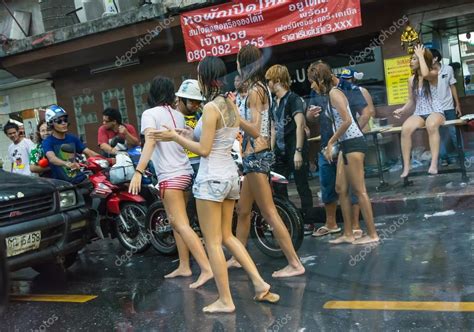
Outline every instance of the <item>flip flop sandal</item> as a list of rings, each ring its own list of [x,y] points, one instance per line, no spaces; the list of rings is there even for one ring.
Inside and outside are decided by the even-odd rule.
[[[361,230],[353,230],[353,234],[356,240],[357,239],[358,239],[362,237],[363,235],[363,231]]]
[[[280,297],[278,294],[272,293],[271,293],[269,289],[264,295],[259,297],[255,296],[253,299],[258,302],[264,302],[268,303],[273,304],[277,303],[280,299]]]
[[[335,229],[329,229],[328,227],[324,226],[323,226],[314,231],[312,235],[314,237],[321,237],[330,234],[337,233],[341,232],[341,228],[339,227]],[[323,230],[323,232],[319,231],[322,230]]]

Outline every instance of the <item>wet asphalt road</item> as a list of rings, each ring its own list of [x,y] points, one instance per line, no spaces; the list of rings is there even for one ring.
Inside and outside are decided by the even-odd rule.
[[[63,276],[41,276],[30,269],[14,272],[12,292],[16,294],[75,294],[98,295],[96,299],[83,303],[11,302],[5,314],[0,319],[0,331],[205,331],[474,331],[474,312],[460,312],[324,309],[324,304],[329,301],[350,301],[354,300],[474,302],[474,214],[472,210],[457,213],[451,216],[424,218],[423,213],[376,218],[379,234],[386,239],[374,249],[348,245],[332,246],[326,242],[330,237],[318,238],[306,237],[299,252],[307,271],[305,276],[282,280],[272,280],[271,272],[285,265],[285,260],[263,256],[251,243],[250,251],[264,278],[272,284],[272,289],[283,297],[278,305],[257,304],[252,300],[253,290],[246,274],[241,270],[231,270],[230,275],[232,293],[237,309],[234,314],[206,315],[201,313],[202,307],[216,299],[216,287],[212,281],[199,290],[189,290],[188,285],[194,278],[184,278],[164,281],[163,276],[177,266],[176,257],[160,256],[151,249],[146,254],[133,256],[130,261],[117,261],[117,254],[124,254],[117,241],[102,241],[91,244],[80,254],[80,260]]]

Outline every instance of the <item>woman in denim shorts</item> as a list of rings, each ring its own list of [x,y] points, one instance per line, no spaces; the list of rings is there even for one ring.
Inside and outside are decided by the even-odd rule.
[[[375,228],[372,207],[365,185],[364,170],[364,160],[367,149],[365,138],[351,112],[347,98],[341,90],[336,87],[330,66],[323,62],[319,62],[314,68],[315,75],[313,80],[315,89],[320,95],[328,95],[329,99],[326,111],[334,127],[334,132],[327,145],[324,155],[329,162],[333,162],[332,150],[338,142],[341,149],[339,153],[337,163],[336,190],[338,194],[344,221],[344,234],[329,243],[336,244],[344,243],[361,244],[377,243],[379,239]],[[352,228],[352,206],[349,192],[350,188],[358,200],[362,214],[366,223],[368,235],[355,240]]]
[[[270,285],[263,280],[250,256],[244,246],[232,233],[232,221],[235,202],[239,197],[240,184],[236,165],[231,154],[231,150],[239,130],[239,115],[237,107],[231,99],[221,93],[220,88],[224,86],[223,79],[227,74],[224,62],[216,57],[205,57],[198,66],[198,78],[202,93],[208,102],[204,107],[203,115],[199,121],[197,128],[202,127],[199,142],[193,142],[192,134],[186,131],[176,131],[172,129],[156,133],[155,138],[159,140],[172,140],[190,151],[202,156],[198,173],[193,188],[200,225],[204,236],[206,247],[219,294],[218,300],[202,309],[205,313],[232,312],[236,309],[229,288],[228,272],[222,245],[229,249],[249,275],[255,290],[255,301],[275,303],[279,301],[279,295],[270,292]]]
[[[305,269],[298,257],[291,241],[290,235],[276,209],[269,180],[269,176],[274,160],[274,156],[271,150],[270,135],[270,109],[271,97],[267,87],[264,83],[264,72],[262,55],[259,49],[252,45],[247,45],[240,50],[237,57],[237,67],[243,82],[247,82],[249,86],[248,94],[245,103],[245,119],[241,119],[241,127],[245,132],[243,143],[243,164],[245,176],[241,191],[241,197],[238,208],[239,212],[237,228],[237,236],[242,243],[246,245],[250,230],[250,220],[253,203],[256,202],[264,218],[273,228],[273,232],[288,261],[288,266],[272,274],[273,277],[289,277],[304,274]],[[231,266],[240,267],[233,257],[228,263]]]

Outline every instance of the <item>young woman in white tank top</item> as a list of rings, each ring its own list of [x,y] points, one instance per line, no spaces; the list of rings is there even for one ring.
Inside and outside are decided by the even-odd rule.
[[[240,184],[236,166],[231,154],[231,150],[239,129],[239,118],[237,106],[228,98],[220,94],[220,89],[223,85],[223,79],[226,75],[226,67],[222,60],[216,57],[207,57],[198,64],[198,79],[205,98],[210,101],[204,107],[203,115],[201,119],[202,129],[199,142],[194,141],[182,131],[177,131],[170,127],[168,131],[155,132],[153,138],[160,140],[171,140],[202,157],[200,167],[193,188],[200,225],[204,236],[207,251],[219,293],[219,298],[213,303],[203,308],[205,313],[233,312],[235,308],[230,291],[227,267],[222,249],[222,245],[229,249],[249,275],[255,290],[254,300],[273,303],[278,302],[279,296],[270,292],[270,285],[263,280],[250,256],[244,246],[232,233],[232,219],[235,202],[239,197]]]

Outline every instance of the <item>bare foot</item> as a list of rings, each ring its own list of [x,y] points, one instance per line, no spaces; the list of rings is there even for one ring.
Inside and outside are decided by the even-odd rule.
[[[432,175],[436,175],[438,174],[438,170],[437,167],[430,167],[428,171],[428,173]]]
[[[409,170],[404,170],[402,174],[401,173],[400,178],[404,178],[408,176],[409,172]]]
[[[278,294],[272,293],[270,291],[271,286],[265,282],[262,283],[262,284],[257,287],[255,285],[255,293],[254,300],[260,302],[262,302],[275,303],[279,301],[280,297]]]
[[[192,275],[192,271],[188,268],[184,268],[178,267],[177,269],[170,273],[164,276],[165,279],[173,278],[178,277],[188,277]]]
[[[300,263],[300,265],[296,268],[290,265],[289,265],[282,269],[274,272],[272,273],[272,277],[275,278],[280,278],[291,277],[301,275],[305,273],[305,269],[303,265]]]
[[[242,268],[242,267],[238,261],[232,256],[227,262],[227,267],[230,268]]]
[[[354,236],[346,237],[348,236],[343,235],[333,240],[330,240],[329,243],[334,244],[351,243],[353,243],[355,239]]]
[[[228,304],[223,303],[219,298],[217,301],[203,308],[203,312],[206,313],[231,313],[235,311],[235,306],[232,302]]]
[[[354,238],[357,239],[361,238],[363,235],[363,231],[360,229],[355,229],[354,231],[353,229]]]
[[[361,238],[354,241],[352,243],[357,245],[370,244],[374,244],[379,242],[379,237],[377,236],[374,238],[371,237],[367,235],[368,236],[361,237]]]
[[[198,288],[205,284],[208,281],[213,278],[213,276],[212,272],[202,272],[197,280],[193,283],[189,285],[189,288],[194,289]]]

